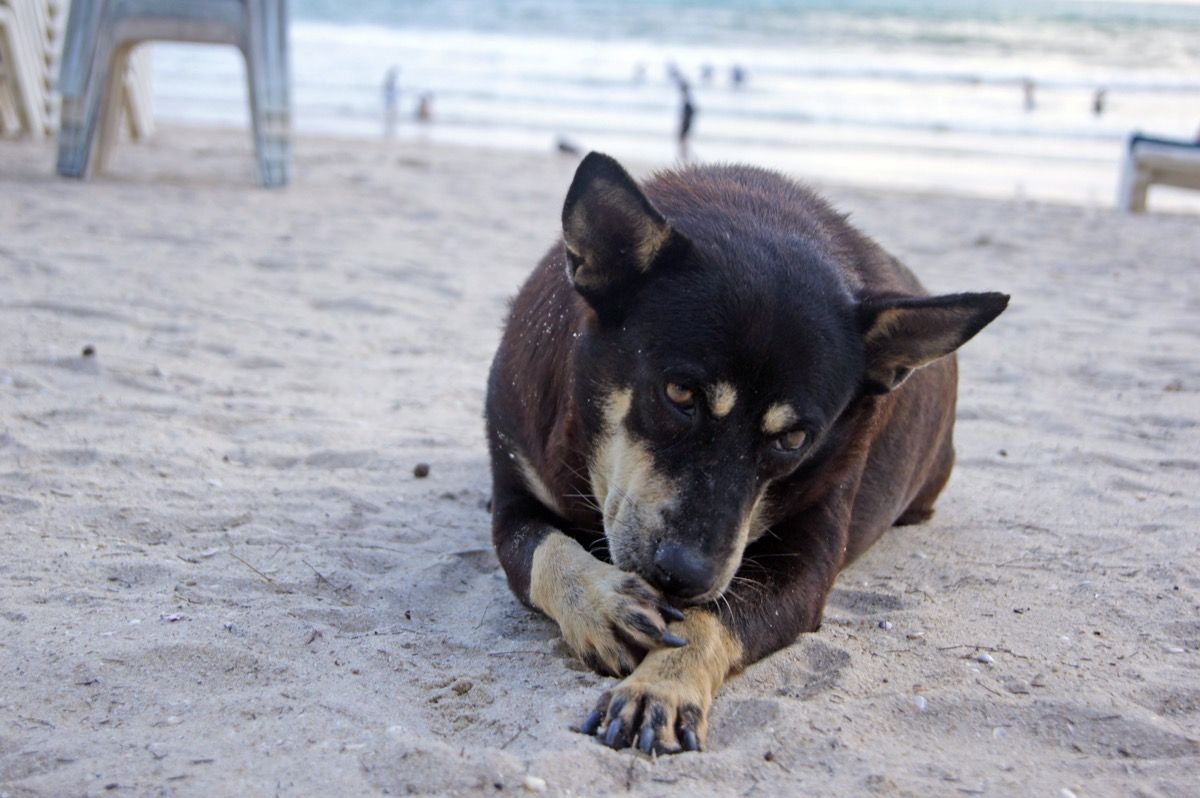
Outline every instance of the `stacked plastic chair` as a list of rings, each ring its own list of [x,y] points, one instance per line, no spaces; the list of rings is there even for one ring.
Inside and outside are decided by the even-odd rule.
[[[287,38],[286,0],[73,0],[68,23],[59,88],[62,96],[61,125],[59,134],[58,173],[82,179],[105,169],[122,120],[129,83],[129,58],[133,47],[142,42],[161,40],[235,45],[241,50],[246,60],[252,123],[261,185],[280,186],[287,184],[290,162],[290,85]]]
[[[40,138],[50,132],[51,122],[47,114],[46,57],[48,24],[47,20],[48,10],[45,0],[0,0],[0,131],[7,135],[27,135]]]

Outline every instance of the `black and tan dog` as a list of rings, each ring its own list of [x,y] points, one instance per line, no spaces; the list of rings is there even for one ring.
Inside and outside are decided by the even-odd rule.
[[[808,190],[770,171],[736,166],[694,167],[660,174],[640,188],[612,158],[592,153],[579,166],[563,207],[563,239],[543,259],[517,296],[490,375],[486,413],[494,481],[493,532],[499,559],[518,598],[556,620],[567,644],[587,665],[604,674],[625,676],[580,726],[610,746],[669,752],[702,746],[713,696],[728,676],[818,628],[835,576],[893,525],[926,520],[952,469],[957,372],[953,352],[1005,309],[1009,297],[994,292],[929,297],[912,273]]]

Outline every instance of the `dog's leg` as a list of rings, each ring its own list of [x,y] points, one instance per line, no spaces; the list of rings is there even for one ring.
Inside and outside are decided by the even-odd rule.
[[[765,545],[748,554],[739,573],[746,581],[736,581],[717,604],[688,609],[686,620],[670,624],[671,631],[690,640],[684,649],[651,651],[629,677],[607,692],[580,727],[581,732],[600,735],[603,742],[614,749],[634,745],[645,752],[673,753],[683,750],[699,750],[706,742],[708,710],[723,680],[750,664],[793,642],[801,633],[815,631],[819,626],[827,595],[844,560],[849,533],[849,504],[836,501],[814,510],[763,539]]]
[[[553,524],[527,511],[533,509],[526,500],[497,505],[494,518],[494,536],[498,555],[516,595],[557,622],[567,646],[588,666],[603,675],[618,676],[629,674],[650,649],[684,646],[686,640],[667,628],[667,620],[683,620],[683,614],[664,600],[660,594],[640,577],[623,571],[590,555],[578,541],[556,528]]]
[[[704,608],[692,608],[687,611],[685,620],[671,624],[672,632],[687,636],[688,645],[678,649],[661,649],[650,652],[632,674],[611,691],[603,694],[595,709],[581,725],[580,731],[593,735],[605,724],[602,740],[612,748],[634,745],[646,752],[673,753],[683,750],[699,750],[706,738],[708,713],[715,695],[727,676],[742,667],[744,647],[734,632],[713,612]]]

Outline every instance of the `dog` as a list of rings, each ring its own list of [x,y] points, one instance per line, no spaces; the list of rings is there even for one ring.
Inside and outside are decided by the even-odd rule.
[[[660,173],[641,186],[611,157],[593,152],[581,161],[565,199],[562,238],[544,257],[515,297],[489,376],[486,417],[493,481],[492,530],[497,557],[517,598],[556,621],[566,644],[581,661],[601,674],[623,677],[577,728],[611,746],[661,754],[703,749],[713,697],[726,678],[819,627],[828,594],[838,573],[891,527],[926,520],[952,469],[957,370],[954,352],[1006,309],[1009,297],[998,292],[930,296],[911,272],[809,190],[774,172],[746,166],[693,166]]]

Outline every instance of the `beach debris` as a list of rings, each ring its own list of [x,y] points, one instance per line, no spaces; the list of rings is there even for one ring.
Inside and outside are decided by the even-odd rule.
[[[889,631],[893,629],[893,624],[887,620],[883,620],[878,623],[878,628],[879,628],[885,631]]]
[[[421,462],[416,465],[413,470],[413,473],[416,478],[424,478],[429,475],[431,468],[428,463]]]
[[[927,708],[927,701],[923,695],[915,695],[912,700],[914,705],[919,712],[925,712]]]
[[[179,613],[172,613],[160,615],[160,620],[165,622],[172,623],[184,620],[185,616]]]
[[[1060,798],[1077,798],[1077,794],[1070,789],[1065,787],[1061,789],[1059,794]]]
[[[96,352],[94,345],[88,344],[82,347],[81,356],[85,358],[90,358],[95,356]]]
[[[995,659],[987,653],[986,652],[979,654],[976,658],[977,661],[983,664],[993,664]]]
[[[540,793],[545,792],[547,788],[547,784],[545,780],[539,777],[531,775],[528,775],[524,778],[523,785],[526,790],[533,793]]]

